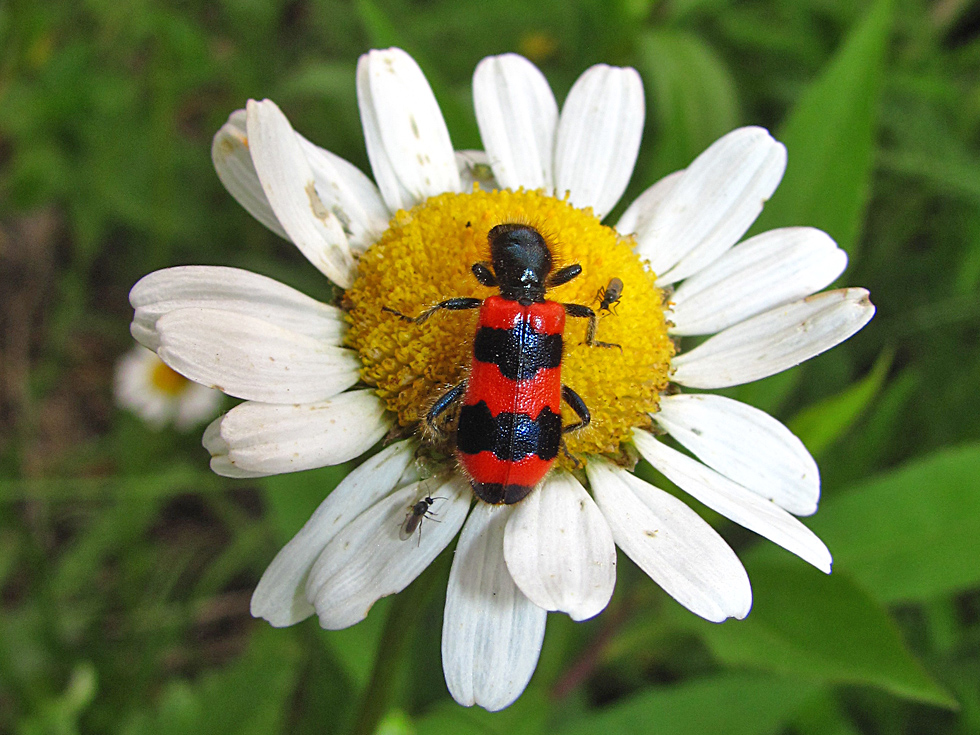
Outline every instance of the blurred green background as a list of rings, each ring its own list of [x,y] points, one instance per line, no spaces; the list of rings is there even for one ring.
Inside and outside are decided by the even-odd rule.
[[[0,4],[0,733],[340,733],[381,728],[388,733],[700,733],[825,735],[980,732],[980,9],[968,0],[617,0],[380,1],[292,0],[7,0]],[[191,263],[232,265],[273,276],[321,299],[332,297],[327,283],[295,250],[249,217],[222,188],[209,161],[211,135],[249,97],[276,99],[300,133],[368,170],[354,93],[354,68],[360,52],[398,44],[417,58],[437,94],[457,148],[480,147],[469,90],[473,67],[484,55],[518,50],[541,66],[561,99],[583,69],[596,62],[635,66],[645,81],[648,111],[643,147],[625,202],[738,124],[763,124],[789,147],[788,174],[754,230],[792,224],[823,227],[851,254],[841,285],[867,286],[879,311],[874,321],[847,344],[782,375],[729,392],[786,420],[820,461],[824,491],[820,512],[808,521],[835,555],[835,572],[828,578],[789,554],[709,515],[747,564],[756,597],[748,620],[713,626],[684,611],[622,556],[616,593],[608,611],[583,625],[552,614],[538,671],[518,704],[498,715],[458,707],[446,694],[438,653],[449,551],[394,604],[385,600],[355,629],[327,634],[313,620],[279,631],[249,617],[248,598],[262,570],[346,470],[335,468],[254,482],[213,477],[197,433],[156,432],[112,405],[113,362],[130,348],[128,288],[157,267]]]

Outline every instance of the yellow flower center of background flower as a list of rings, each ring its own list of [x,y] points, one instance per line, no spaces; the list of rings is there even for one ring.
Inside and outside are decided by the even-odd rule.
[[[595,339],[623,348],[590,347],[584,344],[588,319],[568,317],[565,327],[561,380],[581,396],[592,414],[591,425],[565,435],[568,451],[581,459],[590,453],[619,458],[634,426],[650,426],[649,414],[658,410],[659,394],[667,387],[669,364],[675,348],[667,334],[662,292],[654,286],[654,278],[632,250],[633,241],[600,224],[590,209],[580,210],[559,199],[531,191],[481,191],[477,188],[472,194],[441,194],[408,211],[397,211],[383,237],[361,257],[357,278],[344,297],[350,325],[347,342],[359,352],[363,365],[360,377],[377,391],[403,427],[415,426],[440,395],[468,375],[479,310],[438,311],[423,324],[413,324],[382,310],[384,306],[411,317],[444,300],[456,297],[486,298],[498,290],[481,285],[470,271],[473,263],[490,261],[488,231],[500,223],[524,223],[541,232],[553,253],[553,272],[575,262],[582,266],[582,275],[547,292],[548,300],[588,305],[599,312],[598,291],[616,277],[623,282],[621,301],[613,307],[616,313],[601,312]],[[575,414],[563,404],[563,423],[577,422]],[[560,452],[559,464],[573,464]]]
[[[172,397],[176,397],[182,394],[190,385],[190,381],[186,378],[176,372],[160,360],[154,367],[150,376],[151,384],[162,393]]]

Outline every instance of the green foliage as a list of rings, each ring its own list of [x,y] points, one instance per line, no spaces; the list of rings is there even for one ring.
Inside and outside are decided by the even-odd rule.
[[[219,672],[208,674],[192,685],[183,681],[172,682],[162,694],[153,713],[141,713],[120,729],[122,735],[254,735],[281,731],[288,715],[288,705],[298,672],[300,649],[294,640],[275,635],[274,631],[263,629],[253,636],[248,649],[234,664]]]
[[[820,76],[799,99],[777,133],[790,152],[782,188],[756,224],[757,231],[805,223],[824,229],[853,257],[856,253],[860,225],[870,186],[874,143],[892,13],[892,0],[877,0],[862,21],[855,26],[842,46]]]
[[[321,502],[347,474],[352,467],[351,462],[340,466],[322,468],[305,472],[293,473],[263,478],[264,497],[268,506],[270,518],[275,529],[277,542],[281,545],[286,543],[306,521]]]
[[[442,703],[426,715],[414,723],[417,735],[479,735],[483,734],[502,735],[528,735],[547,731],[548,703],[539,690],[535,690],[533,686],[522,698],[511,707],[499,713],[488,713],[477,708],[463,709],[451,701]]]
[[[650,732],[652,726],[657,732],[672,735],[694,735],[707,732],[724,732],[733,735],[764,735],[778,732],[792,713],[817,691],[817,685],[773,677],[739,673],[730,673],[677,686],[658,688],[642,692],[593,716],[584,718],[576,725],[560,731],[564,735],[605,731],[628,735]]]
[[[648,108],[652,113],[646,130],[653,134],[655,142],[647,172],[647,178],[655,180],[671,172],[685,167],[702,151],[723,134],[736,127],[739,117],[737,94],[734,82],[727,69],[712,49],[697,36],[669,29],[656,29],[640,37],[640,70],[649,90]]]
[[[892,361],[892,356],[888,354],[879,358],[871,372],[864,378],[856,382],[836,395],[831,396],[811,405],[796,415],[789,424],[790,429],[802,440],[812,455],[819,459],[826,449],[847,432],[877,396],[881,389]]]
[[[753,580],[754,610],[744,622],[713,625],[701,621],[691,622],[719,659],[732,666],[744,666],[795,679],[877,686],[900,696],[954,708],[956,702],[931,680],[906,647],[885,609],[838,569],[832,575],[824,576],[800,564],[788,565],[756,563],[747,565]]]
[[[609,732],[963,735],[980,730],[980,571],[976,551],[980,528],[980,47],[973,3],[912,0],[788,0],[566,1],[225,0],[221,2],[16,0],[0,5],[0,625],[0,733],[344,733],[484,733]],[[345,466],[252,481],[231,481],[211,475],[198,433],[155,432],[112,406],[112,364],[129,346],[127,291],[141,275],[184,262],[231,265],[270,275],[322,300],[334,298],[330,285],[291,247],[251,219],[223,190],[210,164],[210,136],[249,97],[276,99],[302,134],[369,171],[356,104],[354,67],[364,49],[395,43],[418,58],[440,101],[456,148],[480,147],[470,94],[471,70],[484,55],[513,51],[532,56],[561,99],[584,68],[598,62],[635,66],[644,78],[648,115],[638,168],[620,208],[663,174],[687,165],[710,142],[737,124],[767,125],[788,148],[787,176],[753,230],[804,224],[826,229],[851,255],[842,285],[868,286],[879,312],[870,326],[842,346],[780,375],[725,392],[786,420],[820,461],[824,501],[808,524],[832,549],[836,570],[828,578],[707,513],[747,564],[755,594],[749,618],[714,626],[691,616],[621,556],[611,609],[583,625],[552,615],[539,669],[521,700],[500,714],[461,708],[445,692],[438,649],[449,551],[404,594],[376,605],[365,622],[343,632],[323,632],[313,619],[282,631],[250,619],[248,598],[265,566],[351,467]]]
[[[924,601],[975,588],[980,582],[980,566],[976,562],[976,541],[980,534],[980,446],[973,444],[938,452],[843,491],[823,506],[810,525],[828,544],[834,553],[837,568],[851,574],[878,599],[885,602]]]

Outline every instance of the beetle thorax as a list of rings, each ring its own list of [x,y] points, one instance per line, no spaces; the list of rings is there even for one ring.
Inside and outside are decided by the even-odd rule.
[[[501,224],[492,228],[488,236],[495,275],[501,295],[507,299],[527,303],[544,301],[545,281],[552,268],[552,256],[547,244],[537,230],[529,226],[520,224]]]

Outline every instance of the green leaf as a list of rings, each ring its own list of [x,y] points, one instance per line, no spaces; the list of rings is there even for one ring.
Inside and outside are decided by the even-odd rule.
[[[736,126],[739,116],[735,84],[727,69],[715,53],[697,37],[673,30],[664,29],[647,32],[641,39],[639,65],[649,91],[648,105],[656,122],[656,146],[651,164],[646,172],[648,180],[656,180],[673,171],[684,168],[700,153],[718,138]]]
[[[801,365],[763,379],[739,386],[718,391],[723,395],[754,406],[771,414],[776,414],[780,408],[796,390],[804,376],[805,366]]]
[[[789,424],[789,428],[799,437],[814,456],[818,457],[847,431],[860,417],[879,394],[892,361],[893,353],[887,352],[879,357],[870,373],[863,379],[855,383],[836,395],[827,398],[800,411]]]
[[[37,707],[38,711],[34,715],[18,724],[17,735],[70,735],[81,732],[80,721],[86,710],[95,698],[98,689],[97,672],[91,663],[85,662],[75,666],[64,693],[44,699]]]
[[[835,567],[852,575],[877,598],[886,602],[919,601],[972,588],[980,584],[980,566],[976,557],[980,530],[980,444],[940,451],[852,488],[829,499],[809,524],[831,548],[835,558]]]
[[[783,725],[806,700],[818,691],[820,685],[748,673],[732,673],[666,688],[651,689],[620,703],[599,711],[597,715],[587,717],[560,731],[561,735],[575,735],[602,732],[626,735],[655,732],[659,735],[703,735],[707,733],[724,733],[728,735],[762,735],[780,732]]]
[[[318,506],[351,470],[353,462],[340,465],[262,478],[263,494],[269,508],[271,520],[279,541],[284,544],[293,537],[306,522]]]
[[[882,169],[893,173],[923,180],[940,191],[980,202],[980,178],[976,162],[948,156],[942,159],[933,151],[901,150],[882,152],[878,159]]]
[[[529,735],[546,732],[546,719],[549,709],[549,704],[542,691],[533,683],[510,707],[498,712],[488,712],[479,707],[463,708],[454,702],[446,700],[438,703],[423,717],[416,720],[415,725],[416,735]]]
[[[345,629],[333,631],[318,631],[317,633],[326,648],[353,683],[359,687],[365,686],[369,680],[379,649],[384,628],[392,598],[382,598],[375,603],[365,620]]]
[[[201,723],[201,731],[210,735],[250,735],[281,731],[288,710],[288,706],[297,678],[301,653],[294,637],[290,633],[270,628],[259,622],[250,642],[248,652],[227,670],[204,677],[198,688],[205,715]]]
[[[16,479],[0,478],[0,502],[24,500],[62,500],[103,499],[107,497],[115,497],[125,501],[141,502],[170,497],[192,490],[198,492],[212,492],[227,489],[228,485],[207,470],[180,462],[173,462],[168,468],[154,473],[97,477],[80,477]]]
[[[226,669],[208,674],[194,685],[181,681],[170,684],[163,695],[156,712],[152,715],[142,715],[129,722],[122,732],[126,735],[257,735],[282,731],[297,678],[301,653],[293,634],[259,624],[253,635],[247,652]]]
[[[121,500],[102,511],[98,517],[58,560],[57,568],[50,581],[54,590],[59,596],[66,597],[79,592],[97,576],[99,568],[109,556],[132,547],[144,538],[149,527],[156,517],[160,506],[159,502],[154,500]]]
[[[826,577],[801,564],[771,563],[757,559],[748,565],[754,593],[753,610],[745,620],[716,625],[689,616],[688,625],[697,630],[718,657],[727,665],[753,667],[784,676],[828,682],[872,685],[902,697],[954,708],[955,703],[925,672],[906,647],[896,626],[882,606],[840,571]]]
[[[892,0],[878,0],[863,19],[852,31],[820,77],[803,94],[779,131],[778,137],[788,148],[788,165],[781,187],[761,216],[753,231],[760,231],[784,226],[805,225],[818,227],[829,233],[851,256],[855,254],[863,214],[869,195],[874,143],[889,34],[892,23]]]
[[[372,0],[359,0],[355,4],[356,11],[360,17],[373,48],[384,48],[394,45],[404,45],[404,35],[382,7]]]
[[[907,367],[887,382],[875,402],[874,409],[862,420],[860,431],[853,436],[853,441],[839,443],[825,456],[821,470],[822,481],[825,486],[837,488],[845,487],[853,482],[853,478],[870,476],[889,464],[887,458],[894,455],[896,442],[906,440],[906,418],[909,401],[921,391],[922,375],[919,370]]]
[[[329,61],[315,61],[299,69],[282,83],[282,94],[293,96],[305,96],[329,101],[335,104],[342,104],[351,109],[356,108],[356,97],[352,83],[356,74],[355,65],[347,62]]]
[[[788,731],[804,735],[861,735],[859,731],[849,718],[832,690],[829,690],[815,697],[804,706],[792,723]]]
[[[403,712],[399,710],[392,710],[385,715],[379,723],[376,731],[376,735],[416,735],[416,732],[409,717]]]

